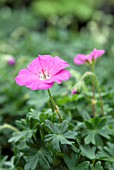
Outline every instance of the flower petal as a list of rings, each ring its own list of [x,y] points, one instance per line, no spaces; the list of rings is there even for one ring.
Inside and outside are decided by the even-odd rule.
[[[51,78],[47,80],[46,79],[46,83],[50,83],[55,82],[59,84],[63,83],[61,82],[63,81],[67,81],[71,76],[70,72],[67,70],[62,70],[60,71],[55,75]]]
[[[62,69],[69,66],[69,64],[60,58],[58,57],[53,57],[49,55],[40,55],[28,65],[27,69],[21,69],[18,75],[15,79],[17,84],[21,86],[25,86],[33,90],[46,90],[52,87],[54,83],[55,82],[57,82],[59,84],[63,81],[65,81],[69,79],[70,77],[70,73],[67,71]]]
[[[52,67],[54,63],[54,58],[52,56],[48,55],[40,55],[38,56],[39,62],[43,70],[45,70],[49,71]]]
[[[39,90],[46,90],[51,88],[54,84],[54,82],[50,83],[46,83],[43,81],[42,81],[39,86],[38,89]]]
[[[54,56],[54,61],[52,67],[49,68],[49,73],[52,77],[53,76],[59,72],[59,71],[64,69],[65,68],[71,66],[69,64],[62,59],[57,56],[55,58]]]
[[[40,62],[39,63],[39,58],[38,57],[32,61],[27,67],[29,71],[37,75],[39,74],[40,71],[41,73],[42,68]]]
[[[95,60],[100,57],[105,53],[105,50],[100,50],[94,49],[92,53],[93,56]]]
[[[38,88],[38,84],[39,85],[41,80],[39,79],[38,75],[36,75],[31,72],[27,69],[24,69],[20,70],[20,71],[18,75],[15,79],[17,84],[21,86],[25,86],[31,88],[29,89],[36,90]]]
[[[57,56],[55,57],[53,57],[49,55],[40,55],[34,60],[33,60],[31,64],[29,64],[27,68],[32,72],[35,74],[39,74],[37,73],[42,72],[42,68],[43,70],[47,70],[51,76],[55,75],[56,73],[63,69],[70,66],[69,65],[69,64],[62,59]]]
[[[105,50],[97,50],[95,47],[93,51],[91,51],[93,52],[88,55],[88,60],[92,62],[92,60],[95,60],[100,57],[105,53]]]
[[[49,84],[45,83],[45,81],[40,80],[38,76],[34,74],[27,69],[23,69],[21,70],[20,71],[18,75],[15,79],[17,84],[21,86],[25,86],[31,89],[32,90],[45,90],[51,88],[53,86],[54,82],[48,83]]]
[[[87,55],[82,54],[78,54],[74,59],[74,63],[78,65],[80,65],[84,64],[87,60]]]

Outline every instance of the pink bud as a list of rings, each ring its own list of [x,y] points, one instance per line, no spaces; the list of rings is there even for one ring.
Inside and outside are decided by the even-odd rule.
[[[11,65],[15,65],[16,62],[14,57],[12,55],[8,60],[8,64]]]
[[[77,94],[77,92],[74,88],[71,92],[72,95]]]

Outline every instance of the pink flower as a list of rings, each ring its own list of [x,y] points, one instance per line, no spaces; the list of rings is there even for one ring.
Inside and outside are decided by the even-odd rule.
[[[59,84],[61,84],[63,80],[64,81],[68,80],[70,77],[71,76],[69,71],[65,70],[66,67],[69,67],[69,64],[57,56],[53,58],[52,56],[48,55],[40,55],[30,63],[26,69],[21,69],[18,75],[15,79],[17,84],[21,86],[25,86],[31,89],[32,90],[46,90],[50,88],[54,85],[54,81],[55,82]]]
[[[83,65],[81,64],[89,63],[90,64],[98,58],[102,56],[105,52],[105,50],[97,50],[96,48],[92,51],[93,52],[87,55],[82,54],[78,54],[74,59],[74,63],[78,65]]]

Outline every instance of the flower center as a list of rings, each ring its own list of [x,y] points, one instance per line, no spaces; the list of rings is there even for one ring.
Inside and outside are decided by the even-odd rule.
[[[45,70],[42,69],[42,72],[39,72],[39,76],[40,80],[46,80],[50,78],[50,77],[49,73]]]

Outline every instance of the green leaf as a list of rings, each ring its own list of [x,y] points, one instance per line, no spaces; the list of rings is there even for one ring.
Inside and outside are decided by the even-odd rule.
[[[70,145],[71,145],[75,142],[67,140],[65,136],[63,135],[65,134],[61,135],[63,134],[57,135],[59,134],[55,135],[57,134],[48,134],[50,135],[46,135],[45,138],[45,142],[50,141],[51,141],[51,144],[53,148],[54,149],[60,152],[61,151],[60,146],[60,144],[65,145],[63,144]],[[70,139],[72,139],[71,137]],[[73,138],[74,140],[74,137]]]
[[[93,130],[95,127],[94,126],[91,122],[87,121],[85,121],[85,124],[87,128]]]
[[[76,166],[77,156],[77,154],[72,153],[71,156],[71,158],[70,158],[66,156],[65,155],[64,160],[66,164],[69,169],[70,170],[75,170]]]
[[[47,120],[46,122],[46,126],[51,130],[52,134],[49,134],[45,136],[45,142],[49,142],[49,141],[51,142],[51,146],[52,146],[54,150],[56,150],[60,152],[61,151],[60,147],[60,143],[62,145],[66,144],[67,145],[71,145],[71,147],[74,142],[75,141],[72,141],[74,139],[75,140],[77,135],[78,134],[74,131],[68,130],[68,125],[65,120],[64,122],[63,120],[62,124],[60,124],[54,123],[54,125],[51,121]],[[67,139],[72,139],[71,141]]]
[[[73,153],[71,154],[71,158],[70,158],[66,156],[65,155],[64,160],[66,164],[69,169],[70,170],[89,170],[89,164],[91,164],[87,161],[83,162],[78,165],[77,164],[76,166],[77,162],[78,155]]]
[[[110,139],[110,135],[112,135],[112,130],[108,128],[110,127],[106,126],[104,127],[98,131],[98,134],[102,136],[107,139]]]
[[[46,169],[50,169],[50,165],[52,161],[52,159],[51,155],[47,150],[46,152],[45,148],[40,148],[40,150],[34,150],[34,153],[36,154],[32,155],[31,156],[31,152],[29,152],[30,154],[30,156],[26,158],[26,162],[28,163],[25,164],[25,168],[23,169],[28,170],[35,170],[40,168],[46,170]]]
[[[100,147],[99,146],[99,150],[100,150],[97,155],[98,155],[101,160],[106,160],[104,161],[112,162],[113,164],[114,160],[114,144],[109,142],[108,141],[107,146],[102,147],[104,148]]]
[[[96,149],[95,145],[94,147],[86,146],[83,147],[82,144],[80,148],[82,153],[82,154],[91,160],[97,159],[97,157],[95,153]]]
[[[98,129],[100,129],[106,125],[107,119],[108,118],[103,118],[101,119],[100,120],[100,121],[97,126]]]
[[[94,125],[97,127],[100,121],[100,118],[96,116],[96,117],[92,119]]]
[[[33,130],[27,129],[29,130],[25,130],[21,132],[14,132],[13,134],[13,138],[12,136],[9,140],[9,142],[18,142],[19,140],[23,140],[24,141],[29,138],[31,138],[34,132],[34,130]]]
[[[68,139],[75,139],[77,134],[75,131],[72,131],[68,130],[70,131],[64,133],[64,137]]]
[[[84,140],[85,142],[85,144],[87,144],[91,143],[95,145],[95,139],[96,131],[88,131],[88,133]]]
[[[100,118],[96,117],[85,121],[85,126],[86,124],[87,129],[84,129],[82,133],[83,136],[85,136],[84,142],[86,143],[84,144],[88,144],[92,143],[93,145],[102,146],[103,144],[103,138],[110,139],[110,135],[112,135],[112,131],[106,123],[107,119],[108,118]]]
[[[91,122],[86,120],[85,123],[86,127],[91,130],[94,130],[95,128],[94,124]]]
[[[52,122],[48,120],[46,120],[46,125],[50,130],[50,131],[54,133],[56,131],[55,126],[53,126]]]
[[[68,123],[67,125],[66,121],[63,121],[61,127],[61,132],[64,133],[65,133],[68,128]]]
[[[100,161],[99,161],[95,164],[95,168],[91,163],[90,167],[90,170],[104,170],[102,166]]]
[[[89,163],[90,165],[89,161],[85,161],[85,162],[80,163],[76,168],[75,170],[89,170]]]
[[[7,156],[3,157],[5,158],[0,158],[0,168],[2,168],[6,160],[7,160]]]
[[[29,117],[35,119],[39,121],[39,118],[41,113],[34,110],[35,109],[30,109],[30,112],[28,114]]]

